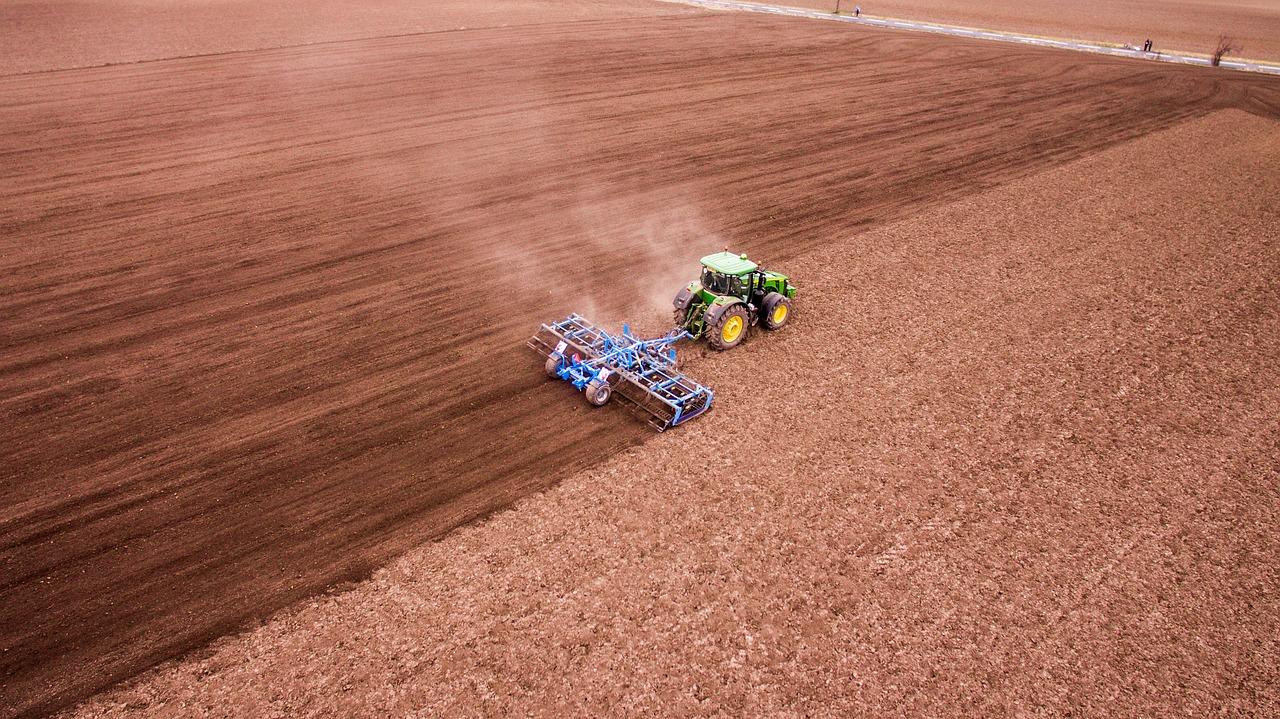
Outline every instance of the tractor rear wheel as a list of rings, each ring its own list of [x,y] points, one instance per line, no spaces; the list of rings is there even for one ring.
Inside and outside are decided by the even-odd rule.
[[[606,381],[596,379],[588,383],[584,391],[587,401],[594,406],[601,406],[607,403],[611,396],[611,385]]]
[[[771,330],[781,329],[790,319],[791,311],[791,300],[780,293],[770,292],[763,299],[761,310],[761,319],[765,328]]]
[[[741,343],[746,335],[748,320],[747,314],[744,304],[735,304],[725,310],[707,330],[708,343],[715,349],[721,351],[731,349]]]

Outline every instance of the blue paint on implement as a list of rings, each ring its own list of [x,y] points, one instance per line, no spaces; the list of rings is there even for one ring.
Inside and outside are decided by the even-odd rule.
[[[584,393],[593,404],[604,404],[615,394],[642,414],[659,432],[694,418],[709,410],[713,401],[713,390],[689,378],[676,368],[676,342],[692,337],[686,332],[678,329],[655,339],[641,339],[634,336],[625,324],[620,335],[610,334],[575,313],[565,319],[543,325],[527,344],[546,358],[547,374],[568,382]]]

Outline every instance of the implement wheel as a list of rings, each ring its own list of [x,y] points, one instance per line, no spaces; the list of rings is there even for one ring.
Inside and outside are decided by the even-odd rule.
[[[611,396],[611,385],[606,381],[602,381],[597,379],[589,382],[584,391],[585,396],[588,402],[594,406],[601,406],[607,403]]]
[[[553,378],[559,378],[558,372],[560,363],[560,361],[557,357],[552,356],[547,359],[545,366],[545,370],[548,377]]]
[[[748,318],[745,306],[737,304],[730,307],[721,314],[714,324],[707,328],[708,343],[715,349],[721,351],[731,349],[741,343],[746,335]]]
[[[781,329],[789,320],[791,315],[791,300],[780,293],[770,292],[763,299],[760,315],[762,323],[766,329],[771,330]]]

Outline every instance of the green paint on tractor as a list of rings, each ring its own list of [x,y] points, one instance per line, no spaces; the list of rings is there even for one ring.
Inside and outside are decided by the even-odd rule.
[[[704,268],[718,273],[735,276],[742,276],[758,269],[756,263],[748,260],[745,254],[738,255],[725,251],[703,257],[700,262]]]
[[[791,304],[798,291],[786,275],[761,269],[744,254],[736,254],[725,251],[706,256],[701,259],[702,270],[700,278],[690,283],[678,293],[674,300],[676,324],[697,338],[706,338],[712,347],[723,350],[737,346],[747,335],[748,327],[758,324],[769,330],[779,330],[790,321]]]

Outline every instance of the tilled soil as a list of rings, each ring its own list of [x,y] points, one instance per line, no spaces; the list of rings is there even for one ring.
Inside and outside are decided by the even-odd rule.
[[[1139,46],[1147,39],[1152,39],[1156,50],[1177,51],[1208,55],[1216,48],[1220,35],[1232,39],[1232,56],[1274,61],[1280,60],[1280,4],[1267,0],[1084,0],[1066,3],[1019,0],[842,0],[841,11],[851,13],[856,6],[871,15],[901,18]],[[829,10],[835,9],[835,0],[774,0],[774,4]]]
[[[588,413],[571,390],[546,388],[521,343],[538,322],[574,310],[602,319],[663,317],[671,294],[703,253],[729,243],[773,262],[1225,106],[1274,113],[1277,87],[1264,79],[894,33],[853,33],[815,23],[720,15],[593,21],[381,39],[0,78],[2,290],[0,298],[0,705],[4,715],[45,712],[343,580],[359,578],[399,553],[648,437],[636,423],[612,413]]]
[[[964,715],[1271,716],[1280,710],[1280,473],[1275,408],[1280,405],[1280,206],[1280,123],[1227,110],[784,262],[804,288],[792,326],[726,354],[691,354],[685,370],[715,386],[718,405],[709,415],[577,474],[508,511],[410,552],[351,591],[310,601],[243,635],[219,641],[202,657],[164,667],[82,706],[73,716],[643,715],[898,716]]]
[[[622,0],[432,0],[173,0],[8,0],[0,4],[0,74],[22,73],[291,46],[387,36],[432,33],[611,17],[620,20],[648,16],[690,13],[691,9],[665,3]]]

